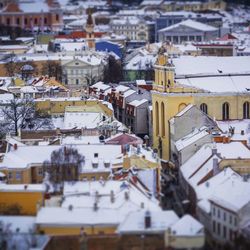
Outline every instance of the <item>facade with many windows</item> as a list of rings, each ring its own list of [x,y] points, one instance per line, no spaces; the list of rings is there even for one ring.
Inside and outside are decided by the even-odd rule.
[[[105,66],[102,60],[94,57],[95,56],[86,56],[88,57],[84,57],[81,61],[80,59],[76,59],[63,63],[62,67],[63,73],[63,78],[62,80],[64,84],[69,86],[70,87],[85,87],[91,85],[96,82],[102,79],[103,72],[104,70],[104,66]]]
[[[201,73],[197,74],[176,75],[176,65],[179,67],[186,67],[188,72],[194,71],[190,65],[180,63],[180,59],[173,60],[168,58],[168,55],[162,47],[155,66],[155,75],[154,90],[152,93],[153,115],[153,146],[157,148],[161,158],[165,160],[170,160],[170,145],[169,120],[182,110],[189,104],[194,104],[211,117],[220,120],[246,119],[249,115],[250,92],[248,87],[250,82],[250,72],[242,75],[235,73],[228,74],[224,73],[202,73],[202,57],[193,58],[193,60],[197,60],[197,64]],[[245,59],[239,58],[233,60],[242,60],[242,66]],[[216,64],[215,58],[212,58],[213,62]],[[225,64],[227,58],[223,58]],[[230,63],[232,60],[233,59],[228,59]],[[206,71],[205,67],[204,72]]]
[[[43,31],[47,30],[51,30],[56,31],[63,27],[62,11],[58,2],[51,0],[31,0],[29,1],[8,1],[3,7],[0,11],[0,21],[1,25],[14,27],[18,27],[22,29],[34,31],[39,30]]]
[[[148,41],[149,39],[149,24],[145,21],[136,17],[125,17],[122,19],[115,19],[111,21],[110,25],[111,29],[115,34],[120,35],[124,35],[130,40],[144,41]]]

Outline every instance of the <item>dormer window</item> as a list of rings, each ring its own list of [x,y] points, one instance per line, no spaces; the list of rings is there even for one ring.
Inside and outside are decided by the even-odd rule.
[[[104,160],[104,166],[105,168],[109,168],[110,166],[110,160]]]
[[[92,167],[94,168],[98,168],[98,163],[99,165],[98,158],[97,160],[96,158],[92,160]]]

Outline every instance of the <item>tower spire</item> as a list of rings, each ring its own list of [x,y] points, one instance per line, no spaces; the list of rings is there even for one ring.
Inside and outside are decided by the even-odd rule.
[[[87,9],[88,15],[85,28],[87,34],[86,36],[86,40],[88,44],[88,47],[91,49],[95,48],[95,44],[94,29],[94,22],[92,16],[91,10],[89,7],[88,11]]]

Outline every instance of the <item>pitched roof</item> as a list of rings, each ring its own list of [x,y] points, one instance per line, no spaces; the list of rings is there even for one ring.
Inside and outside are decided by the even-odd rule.
[[[176,24],[169,26],[158,31],[158,32],[162,32],[169,31],[173,29],[177,28],[181,26],[185,26],[190,28],[205,32],[211,31],[215,31],[218,30],[218,29],[212,26],[199,22],[189,19]]]

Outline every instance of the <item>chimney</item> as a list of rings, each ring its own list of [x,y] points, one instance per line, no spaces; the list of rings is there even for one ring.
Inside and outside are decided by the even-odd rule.
[[[213,159],[213,176],[214,176],[219,173],[218,158],[216,157],[214,158]]]
[[[97,202],[95,202],[93,208],[95,212],[96,210],[97,212],[98,208]]]
[[[110,199],[111,203],[114,203],[115,201],[114,191],[112,190],[111,189],[110,195]]]
[[[97,203],[99,199],[99,192],[97,190],[95,193],[95,202]]]
[[[144,223],[145,229],[152,227],[151,226],[151,215],[149,211],[146,211],[144,219]]]
[[[213,143],[212,150],[212,155],[216,155],[217,154],[217,150],[216,143]]]
[[[128,201],[129,199],[129,193],[126,191],[124,194],[125,200]]]

